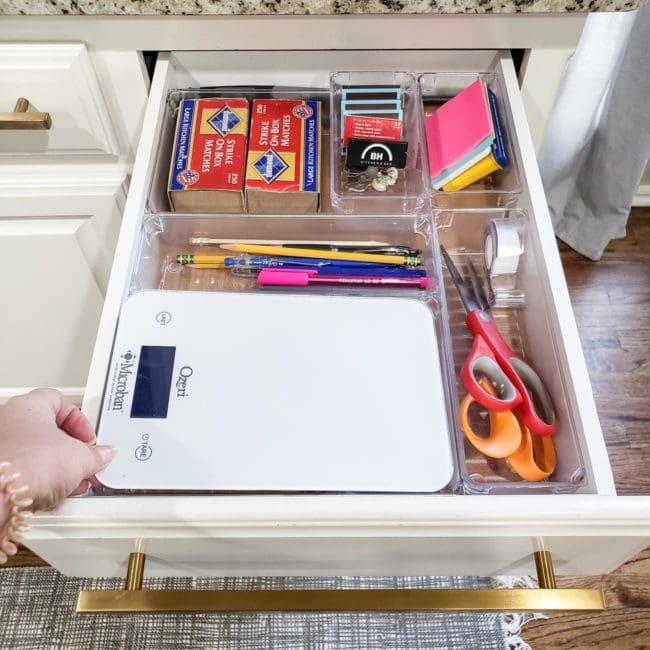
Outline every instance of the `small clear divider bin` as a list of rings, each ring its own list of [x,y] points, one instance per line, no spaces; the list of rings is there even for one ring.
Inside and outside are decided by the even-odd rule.
[[[355,71],[333,73],[330,80],[330,178],[332,210],[349,215],[373,213],[392,214],[411,214],[428,209],[429,194],[426,166],[426,148],[422,133],[422,113],[416,76],[410,72]]]
[[[152,213],[200,214],[304,214],[330,211],[327,167],[329,122],[329,93],[327,88],[233,86],[172,89],[167,94],[154,171],[147,201],[147,210]]]
[[[503,99],[504,93],[498,77],[495,73],[429,72],[419,75],[418,84],[422,104],[423,134],[426,150],[426,125],[429,118],[440,106],[466,89],[479,78],[493,95],[499,116],[508,164],[505,168],[497,169],[462,189],[451,191],[433,187],[432,178],[428,178],[431,194],[431,204],[433,208],[482,208],[515,207],[522,191],[518,163],[512,141],[515,132],[509,104]]]
[[[256,283],[257,271],[252,269],[204,268],[177,262],[178,255],[240,255],[222,248],[221,241],[313,242],[330,242],[377,246],[397,245],[417,251],[420,263],[409,268],[421,270],[427,281],[422,288],[404,288],[348,286],[309,287],[309,294],[315,291],[341,295],[396,296],[431,301],[437,311],[441,289],[439,281],[439,258],[436,235],[430,216],[424,215],[404,219],[402,215],[357,215],[353,221],[338,215],[213,215],[160,213],[148,215],[143,224],[135,268],[129,293],[146,290],[229,291],[269,291]]]
[[[438,237],[458,271],[471,286],[469,263],[475,269],[497,329],[509,347],[536,371],[550,395],[558,429],[550,437],[530,434],[525,458],[522,443],[515,443],[506,455],[485,446],[486,440],[501,432],[501,425],[492,420],[492,414],[470,398],[461,376],[461,371],[472,349],[474,338],[466,322],[467,312],[443,259],[442,275],[445,293],[444,307],[448,320],[454,371],[454,428],[457,439],[457,459],[460,476],[459,491],[472,494],[529,493],[571,493],[584,484],[585,471],[575,423],[570,414],[569,397],[559,372],[560,366],[555,344],[554,330],[547,314],[537,249],[529,222],[530,215],[521,209],[441,210],[435,212]],[[494,274],[496,263],[490,252],[495,223],[502,238],[512,237],[507,247],[498,249],[498,274]],[[506,414],[517,433],[525,435],[520,419],[512,420],[510,411]],[[460,417],[464,410],[467,421]]]

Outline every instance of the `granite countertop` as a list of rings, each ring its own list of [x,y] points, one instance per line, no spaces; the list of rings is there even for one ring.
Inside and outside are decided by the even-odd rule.
[[[501,13],[556,13],[629,10],[639,7],[646,0],[0,0],[0,15],[189,15],[206,14],[221,15],[326,14],[420,14],[429,13],[452,14],[465,13],[478,14]]]

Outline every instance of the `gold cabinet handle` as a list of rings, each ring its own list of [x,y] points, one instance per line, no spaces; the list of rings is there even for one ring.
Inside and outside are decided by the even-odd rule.
[[[0,129],[41,130],[47,130],[51,128],[52,121],[49,113],[41,112],[28,112],[29,102],[27,99],[21,97],[17,101],[13,112],[0,112]]]
[[[556,589],[550,553],[544,550],[534,552],[540,589],[391,589],[317,590],[142,590],[145,554],[140,552],[130,553],[125,590],[84,590],[79,593],[76,608],[77,613],[121,613],[287,611],[297,612],[318,611],[375,611],[390,612],[413,611],[444,611],[448,612],[473,611],[596,611],[605,609],[604,597],[601,589]]]

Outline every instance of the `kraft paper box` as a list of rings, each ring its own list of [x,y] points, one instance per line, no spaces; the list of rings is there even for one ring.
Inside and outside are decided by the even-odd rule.
[[[250,132],[246,171],[246,191],[248,211],[252,213],[310,213],[318,211],[320,183],[321,123],[321,107],[318,101],[279,99],[255,99],[252,104]]]
[[[244,191],[249,105],[248,100],[240,98],[185,99],[180,103],[168,187],[169,198],[174,210],[185,212],[239,213],[244,211]]]

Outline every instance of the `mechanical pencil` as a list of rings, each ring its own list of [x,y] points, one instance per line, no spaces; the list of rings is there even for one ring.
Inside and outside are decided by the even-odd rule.
[[[326,245],[309,245],[309,249],[320,250],[324,250],[350,252],[369,253],[388,254],[414,256],[420,255],[420,250],[404,246],[397,245],[375,246],[361,246],[341,245],[330,244]],[[282,248],[304,248],[304,246],[293,244],[285,244]]]

